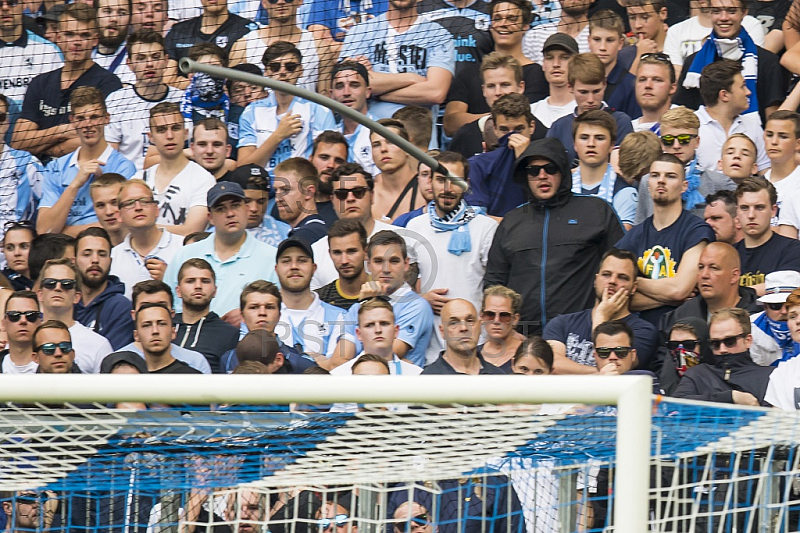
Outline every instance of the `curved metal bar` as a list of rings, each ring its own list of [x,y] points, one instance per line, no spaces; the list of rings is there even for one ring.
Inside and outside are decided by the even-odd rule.
[[[467,190],[469,185],[463,178],[452,175],[445,167],[421,150],[389,129],[369,118],[365,115],[329,98],[297,86],[265,77],[232,69],[209,65],[196,62],[187,58],[182,58],[178,64],[183,73],[202,72],[218,78],[226,78],[268,88],[308,100],[323,106],[366,127],[382,136],[408,153],[419,161],[447,177],[457,185]]]

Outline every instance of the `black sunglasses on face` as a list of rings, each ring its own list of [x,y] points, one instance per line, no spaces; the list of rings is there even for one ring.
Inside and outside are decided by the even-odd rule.
[[[346,200],[351,192],[356,199],[362,199],[370,189],[364,186],[360,186],[349,189],[337,189],[333,191],[333,195],[340,200]]]
[[[61,285],[62,289],[68,291],[74,289],[76,286],[76,280],[72,279],[64,279],[46,278],[42,280],[42,287],[49,290],[54,290],[57,284]]]
[[[618,358],[622,359],[627,357],[631,350],[631,347],[613,347],[595,348],[596,355],[602,359],[606,359],[611,356],[612,351]]]
[[[71,342],[64,341],[59,343],[46,343],[36,347],[35,351],[38,352],[40,351],[46,355],[50,356],[55,355],[56,349],[60,349],[63,354],[68,354],[73,351],[73,347]]]
[[[763,304],[769,309],[775,311],[779,311],[784,307],[785,303],[781,302],[776,302],[778,303],[767,303]]]
[[[742,333],[737,335],[727,337],[720,339],[709,339],[709,344],[714,351],[720,349],[723,344],[728,348],[733,348],[736,344],[739,339],[746,337],[746,334]]]
[[[48,496],[44,493],[40,494],[34,493],[23,493],[16,496],[15,500],[17,504],[30,505],[34,505],[39,504],[41,500],[46,500]]]
[[[547,174],[553,175],[559,172],[558,166],[554,163],[548,163],[544,165],[528,165],[526,168],[528,176],[533,177],[538,177],[542,169]]]
[[[294,73],[301,64],[297,62],[287,62],[283,63],[276,61],[274,62],[270,62],[266,65],[267,69],[271,72],[276,73],[280,71],[282,67],[285,67],[286,71],[290,73]]]
[[[677,350],[681,345],[685,350],[693,352],[698,345],[698,341],[694,340],[684,340],[682,341],[667,341],[666,344],[667,348],[671,351]]]
[[[511,321],[513,316],[512,313],[508,312],[483,311],[482,316],[488,320],[493,321],[497,318],[501,322],[507,323]]]
[[[29,311],[25,312],[15,311],[7,311],[6,316],[10,322],[15,323],[19,322],[22,317],[24,316],[27,322],[31,323],[40,320],[43,316],[41,312],[37,311]]]

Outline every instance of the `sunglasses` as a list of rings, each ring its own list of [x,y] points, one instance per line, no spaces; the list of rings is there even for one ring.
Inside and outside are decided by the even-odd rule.
[[[613,347],[595,348],[596,355],[602,359],[606,359],[610,356],[612,352],[620,359],[626,358],[630,352],[632,348],[623,346],[621,347]]]
[[[377,295],[375,296],[371,296],[360,299],[359,300],[359,304],[375,300],[378,300],[387,303],[391,305],[392,303],[390,299],[386,296],[382,295]]]
[[[535,177],[539,175],[542,169],[547,174],[553,175],[559,172],[559,167],[554,163],[548,163],[544,165],[528,165],[526,168],[528,176]]]
[[[685,340],[681,341],[667,341],[666,344],[667,348],[671,351],[677,350],[679,347],[683,347],[685,350],[693,352],[697,346],[698,346],[699,342],[695,340]]]
[[[736,344],[739,339],[746,337],[746,334],[742,333],[737,335],[727,337],[720,339],[708,339],[709,344],[713,350],[719,350],[723,344],[728,348],[733,348]]]
[[[300,67],[300,63],[291,61],[283,63],[276,61],[267,63],[266,68],[271,72],[276,73],[280,71],[283,66],[288,73],[293,73]]]
[[[333,191],[333,195],[340,200],[346,200],[349,194],[352,193],[355,198],[359,200],[363,198],[370,189],[364,186],[360,186],[349,189],[338,189]]]
[[[0,7],[4,4],[8,6],[9,7],[14,7],[18,5],[19,4],[19,0],[0,0]],[[6,119],[3,118],[0,122]]]
[[[40,351],[46,355],[50,356],[55,355],[56,349],[60,349],[63,354],[68,354],[73,351],[73,347],[71,342],[64,341],[66,342],[54,343],[46,343],[39,346],[35,348],[36,353]]]
[[[677,135],[662,135],[660,138],[663,145],[669,147],[673,145],[676,139],[677,139],[680,145],[686,145],[690,143],[693,139],[697,137],[697,134],[681,134]]]
[[[342,527],[346,525],[349,521],[349,516],[346,514],[338,514],[333,518],[323,518],[318,520],[318,526],[323,530],[328,530],[334,523],[336,527]]]
[[[66,279],[44,278],[41,285],[45,289],[50,290],[54,290],[59,283],[63,289],[68,291],[74,289],[76,286],[76,280],[72,279]]]
[[[6,316],[10,322],[15,323],[19,322],[22,317],[24,316],[27,322],[31,323],[40,320],[43,316],[41,312],[37,311],[29,311],[25,312],[15,311],[6,311]]]
[[[785,305],[785,303],[781,302],[777,302],[775,303],[767,303],[763,304],[769,309],[775,311],[780,311]]]
[[[47,495],[44,493],[40,494],[34,493],[23,493],[16,496],[15,500],[17,504],[31,505],[35,505],[39,503],[43,499],[47,499]]]
[[[640,56],[640,60],[644,60],[653,59],[657,61],[671,64],[670,58],[667,54],[660,52],[656,52],[654,53],[645,53]]]
[[[6,231],[10,229],[19,227],[20,228],[33,229],[33,223],[29,221],[9,221],[4,224],[4,228]],[[0,122],[2,122],[2,114],[0,114]]]
[[[507,312],[483,311],[482,314],[483,317],[488,320],[493,321],[497,318],[500,322],[507,323],[511,322],[513,316],[511,312]]]
[[[410,528],[412,529],[426,527],[432,524],[431,523],[428,514],[422,514],[415,516],[410,519]],[[395,528],[402,531],[404,528],[405,521],[401,521],[395,524]]]

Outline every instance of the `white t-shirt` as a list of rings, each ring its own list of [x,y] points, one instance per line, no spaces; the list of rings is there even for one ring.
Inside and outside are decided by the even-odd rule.
[[[127,47],[122,43],[113,54],[100,54],[96,47],[92,52],[92,59],[100,66],[118,77],[124,86],[128,84],[132,85],[136,83],[136,79],[135,74],[131,71],[126,62],[127,56]],[[116,60],[117,64],[112,72],[110,69]],[[117,58],[121,53],[123,56],[118,62]]]
[[[119,151],[136,166],[137,170],[142,170],[146,153],[150,144],[148,136],[149,128],[149,113],[151,108],[162,102],[173,102],[180,103],[183,92],[170,86],[164,98],[160,100],[148,100],[141,97],[132,86],[125,86],[106,97],[106,103],[110,117],[110,123],[105,129],[105,137],[107,142],[119,143]]]
[[[668,55],[674,65],[683,65],[686,58],[699,50],[711,32],[712,28],[701,25],[697,16],[696,16],[669,27],[665,40],[663,52]],[[763,27],[757,19],[749,15],[744,17],[742,25],[756,44],[763,47],[765,39]]]
[[[778,182],[773,182],[771,178],[771,169],[766,172],[764,177],[775,185],[778,196],[778,215],[772,218],[771,223],[772,226],[787,225],[800,229],[800,191],[800,167],[797,167],[793,172]]]
[[[69,329],[73,346],[75,350],[75,362],[83,373],[99,373],[102,361],[106,356],[113,352],[113,348],[105,337],[102,336],[76,321]]]
[[[549,129],[554,121],[573,112],[576,106],[575,99],[561,106],[551,105],[549,102],[550,98],[548,97],[531,104],[531,113]]]
[[[753,140],[757,150],[756,163],[759,171],[771,168],[771,163],[766,153],[764,135],[759,115],[755,112],[737,116],[726,133],[721,124],[710,116],[705,106],[701,106],[695,113],[700,121],[700,127],[698,131],[700,142],[696,152],[697,162],[703,170],[715,170],[722,155],[722,148],[726,140],[734,133],[743,133]]]
[[[153,279],[145,265],[145,260],[130,246],[130,235],[127,235],[122,243],[114,247],[111,252],[112,260],[110,274],[117,276],[125,284],[125,296],[131,300],[133,286],[138,282]],[[162,235],[157,245],[149,254],[163,260],[168,264],[171,262],[176,252],[183,247],[183,237],[176,235],[162,229]]]
[[[160,165],[155,165],[146,170],[137,172],[133,178],[143,179],[153,190],[155,198],[158,202],[159,213],[156,223],[166,225],[181,225],[185,223],[188,210],[196,206],[207,207],[207,191],[216,184],[216,179],[205,169],[193,161],[189,161],[182,171],[175,176],[165,190],[161,191],[157,190],[155,183],[157,170]]]
[[[781,362],[772,373],[770,377],[764,400],[772,406],[785,410],[796,410],[798,407],[798,389],[800,389],[800,357],[795,357],[787,361]]]
[[[2,373],[7,374],[21,374],[36,373],[39,365],[35,362],[31,361],[24,365],[16,365],[11,359],[10,355],[6,355],[2,363]]]
[[[489,252],[498,224],[494,219],[480,214],[470,221],[468,225],[471,242],[471,251],[458,255],[448,252],[448,245],[453,232],[436,231],[431,225],[430,216],[426,213],[409,221],[406,228],[414,237],[413,247],[418,260],[420,279],[420,294],[439,288],[447,288],[447,298],[462,298],[472,303],[476,309],[481,309],[483,281]],[[428,365],[437,359],[444,348],[444,344],[439,327],[441,320],[440,315],[434,315],[434,331],[426,353],[426,361]]]
[[[421,374],[423,370],[421,367],[400,359],[397,355],[393,355],[393,359],[388,364],[391,375],[406,375],[413,376]],[[353,366],[357,360],[365,352],[363,352],[352,359],[330,371],[330,375],[351,375]]]

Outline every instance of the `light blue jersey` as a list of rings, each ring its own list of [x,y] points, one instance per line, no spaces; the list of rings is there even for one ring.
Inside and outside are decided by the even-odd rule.
[[[336,124],[332,112],[327,108],[301,98],[294,98],[289,107],[288,114],[300,114],[302,122],[302,128],[299,133],[281,142],[269,159],[266,169],[271,175],[278,164],[292,157],[309,158],[312,152],[314,139],[325,130],[337,130]],[[277,116],[277,103],[273,93],[269,97],[252,103],[247,106],[241,116],[239,124],[239,138],[238,147],[249,146],[257,147],[262,145],[276,130],[280,121],[284,115]]]
[[[284,344],[294,347],[299,353],[316,353],[331,357],[338,341],[344,333],[344,310],[322,301],[316,292],[311,292],[315,299],[306,310],[289,309],[282,303],[280,320],[275,329],[275,333]]]
[[[340,55],[340,60],[364,56],[368,58],[375,72],[386,73],[415,73],[426,77],[429,68],[434,67],[442,68],[453,74],[455,70],[455,48],[452,35],[438,23],[426,21],[419,17],[409,29],[403,33],[398,33],[389,24],[385,13],[375,18],[354,26],[347,34]],[[370,104],[370,111],[379,118],[387,118],[404,105],[373,100]]]
[[[416,365],[421,368],[425,366],[426,358],[426,351],[430,341],[434,325],[434,317],[431,307],[424,298],[412,291],[409,284],[405,284],[389,296],[395,315],[395,321],[400,330],[397,338],[411,346],[404,359]],[[363,352],[363,345],[357,338],[355,330],[357,323],[360,304],[357,303],[351,306],[344,318],[345,327],[344,338],[355,344],[357,354]]]
[[[42,198],[39,208],[49,208],[53,207],[69,185],[75,178],[79,170],[78,163],[79,148],[75,151],[50,162],[45,169]],[[89,191],[93,178],[90,178],[79,190],[71,207],[66,222],[66,226],[89,224],[98,222]],[[110,146],[107,146],[104,152],[97,159],[106,163],[102,168],[103,173],[117,173],[129,179],[137,172],[134,164]]]
[[[0,237],[7,222],[30,219],[41,196],[41,185],[43,168],[39,160],[29,153],[4,146],[0,151]]]
[[[348,147],[348,161],[357,163],[365,170],[374,176],[380,173],[374,162],[372,155],[372,150],[370,138],[371,131],[364,126],[359,124],[353,133],[345,136]],[[372,113],[367,113],[367,117],[373,120],[378,120]],[[344,135],[344,121],[342,121],[340,130]]]

